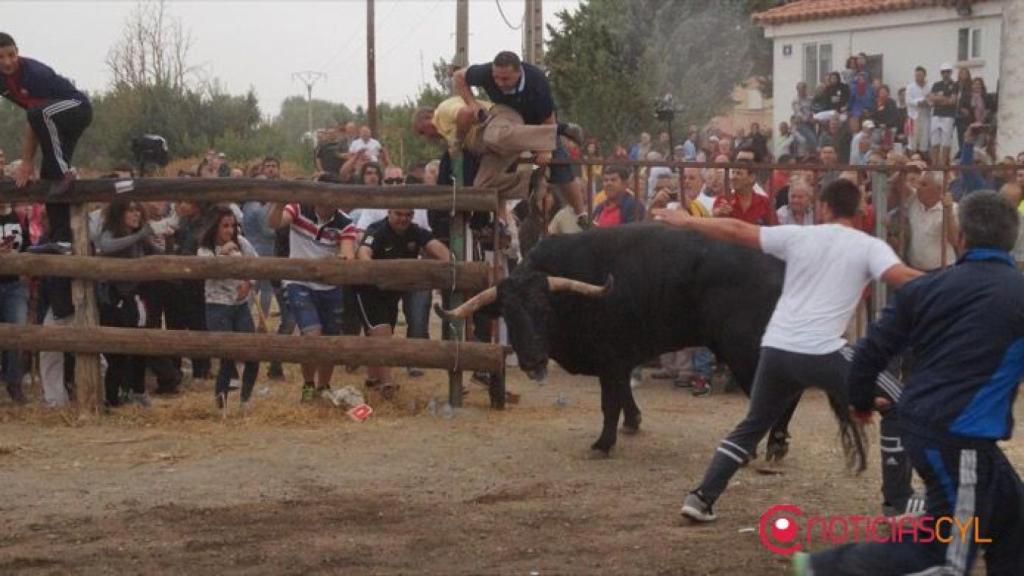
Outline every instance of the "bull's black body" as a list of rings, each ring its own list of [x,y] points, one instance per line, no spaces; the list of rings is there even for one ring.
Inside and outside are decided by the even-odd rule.
[[[760,341],[782,289],[784,263],[758,251],[708,239],[696,233],[650,224],[640,224],[610,229],[594,229],[581,234],[551,237],[538,244],[511,276],[498,286],[499,302],[523,370],[538,371],[550,357],[571,373],[598,376],[602,389],[603,431],[593,448],[607,452],[614,445],[620,410],[625,412],[624,426],[628,430],[637,430],[641,417],[628,384],[632,369],[664,353],[694,346],[707,346],[730,367],[743,390],[749,394],[759,354]],[[595,299],[568,292],[551,293],[547,289],[546,276],[561,276],[601,285],[612,275],[615,285],[606,297]]]

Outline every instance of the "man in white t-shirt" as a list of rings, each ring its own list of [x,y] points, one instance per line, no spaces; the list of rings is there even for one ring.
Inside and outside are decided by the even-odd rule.
[[[360,127],[359,137],[350,143],[348,152],[352,154],[363,152],[366,161],[375,162],[381,162],[380,158],[383,148],[380,142],[372,137],[372,134],[368,126]]]
[[[669,224],[703,233],[709,237],[756,248],[787,262],[783,289],[764,336],[747,416],[719,445],[699,487],[687,495],[680,514],[695,521],[710,522],[716,518],[711,508],[735,472],[751,458],[758,443],[808,386],[820,387],[827,393],[838,418],[845,447],[854,446],[861,471],[864,465],[863,439],[846,409],[849,404],[846,378],[850,363],[841,352],[846,343],[842,336],[867,283],[874,278],[897,288],[922,273],[903,265],[888,244],[855,229],[852,222],[860,202],[860,192],[854,183],[840,179],[828,185],[822,193],[821,216],[826,225],[761,227],[735,219],[693,218],[683,211],[657,210],[654,218]]]

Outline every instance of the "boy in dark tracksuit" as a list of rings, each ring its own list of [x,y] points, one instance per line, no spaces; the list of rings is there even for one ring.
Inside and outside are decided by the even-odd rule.
[[[41,179],[52,182],[49,194],[56,196],[66,192],[74,176],[71,161],[78,140],[92,120],[92,111],[89,99],[68,80],[43,63],[19,55],[15,41],[10,35],[0,32],[0,95],[26,111],[28,123],[25,130],[20,167],[13,176],[18,186],[25,186],[34,170],[36,147],[42,150]],[[54,242],[70,242],[71,236],[68,204],[48,203],[46,207],[50,228],[50,239]],[[50,301],[56,318],[64,318],[72,313],[69,282],[65,279],[56,284]]]
[[[859,346],[849,376],[851,404],[863,417],[872,407],[876,377],[890,359],[908,346],[914,350],[915,367],[895,408],[899,415],[903,446],[926,487],[926,515],[936,520],[950,516],[962,525],[972,521],[964,539],[947,521],[941,528],[942,540],[922,534],[923,544],[906,535],[896,542],[851,544],[794,559],[797,575],[968,574],[982,546],[988,575],[1024,575],[1024,485],[996,443],[1009,438],[1013,429],[1012,408],[1024,369],[1024,280],[1009,252],[1017,239],[1018,219],[1015,208],[993,192],[976,192],[960,204],[961,247],[967,250],[956,266],[914,280],[902,288]]]

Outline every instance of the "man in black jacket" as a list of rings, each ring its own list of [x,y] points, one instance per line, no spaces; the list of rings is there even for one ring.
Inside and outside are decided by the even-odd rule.
[[[866,421],[874,404],[874,380],[892,358],[909,346],[915,353],[915,367],[895,408],[901,421],[903,446],[927,489],[926,514],[917,520],[917,538],[900,528],[898,537],[882,543],[849,544],[809,556],[801,554],[794,559],[796,574],[863,575],[892,574],[969,574],[980,547],[984,548],[988,575],[1024,575],[1024,485],[996,442],[1009,439],[1013,428],[1012,409],[1024,368],[1024,280],[1009,252],[1016,242],[1019,224],[1015,208],[993,192],[976,192],[960,203],[960,242],[965,254],[955,266],[918,278],[901,289],[865,339],[859,343],[848,378],[853,412]]]

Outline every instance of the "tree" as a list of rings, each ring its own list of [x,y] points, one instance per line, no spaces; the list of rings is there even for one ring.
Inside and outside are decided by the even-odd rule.
[[[613,0],[588,0],[573,15],[564,10],[558,14],[560,29],[549,27],[550,42],[546,59],[557,100],[565,116],[581,123],[602,140],[620,142],[642,130],[655,131],[663,127],[653,116],[654,99],[671,92],[679,111],[677,125],[702,124],[729,105],[732,89],[752,75],[769,75],[771,63],[770,44],[750,19],[751,13],[779,4],[779,0],[723,0],[716,2],[697,0],[632,0],[628,2]]]
[[[197,70],[188,63],[188,56],[192,43],[191,33],[183,28],[180,19],[167,15],[164,0],[153,2],[138,2],[123,25],[121,38],[109,51],[106,62],[115,86],[137,87],[144,86],[166,86],[177,92],[184,91],[188,85],[189,77]]]

